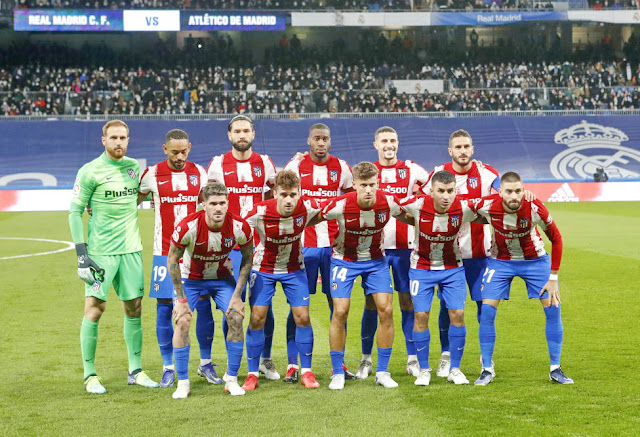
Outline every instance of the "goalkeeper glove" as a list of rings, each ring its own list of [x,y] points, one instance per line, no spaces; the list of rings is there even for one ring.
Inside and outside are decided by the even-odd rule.
[[[78,276],[84,281],[89,284],[93,284],[95,281],[102,282],[104,278],[105,271],[96,264],[89,256],[87,250],[87,246],[86,242],[81,244],[76,244],[76,251],[78,259]]]

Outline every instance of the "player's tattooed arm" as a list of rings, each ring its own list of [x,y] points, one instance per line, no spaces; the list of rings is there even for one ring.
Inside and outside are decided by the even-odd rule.
[[[171,243],[168,256],[167,265],[172,282],[178,299],[184,299],[185,295],[184,290],[182,285],[182,281],[180,269],[179,262],[185,252],[185,248],[181,248]]]
[[[235,290],[226,313],[228,318],[232,312],[236,312],[242,317],[244,317],[244,303],[242,300],[241,295],[251,271],[253,255],[253,245],[251,241],[244,246],[240,246],[242,256],[242,260]]]

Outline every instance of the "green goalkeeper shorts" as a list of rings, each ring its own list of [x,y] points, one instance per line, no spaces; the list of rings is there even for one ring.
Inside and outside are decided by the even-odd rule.
[[[128,301],[144,296],[144,278],[141,251],[133,253],[118,255],[91,255],[91,257],[96,264],[105,270],[104,281],[85,285],[85,297],[94,297],[101,300],[106,301],[109,290],[112,284],[115,291],[121,301]]]

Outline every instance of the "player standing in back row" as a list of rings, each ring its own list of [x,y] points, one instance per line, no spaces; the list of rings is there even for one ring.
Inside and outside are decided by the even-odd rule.
[[[394,289],[397,293],[402,317],[401,327],[404,334],[407,353],[407,373],[417,377],[420,369],[413,340],[414,313],[409,284],[409,274],[411,250],[414,242],[414,228],[391,217],[384,230],[384,245],[386,257],[393,274]],[[427,182],[428,174],[424,168],[414,162],[398,160],[397,155],[399,144],[397,131],[385,125],[375,132],[373,144],[378,153],[379,160],[374,163],[379,171],[379,190],[400,198],[411,196],[417,188]],[[356,374],[357,378],[364,379],[372,372],[371,354],[377,325],[377,311],[372,295],[367,295],[361,323],[362,360]]]
[[[160,385],[151,380],[141,368],[142,334],[141,303],[144,292],[144,282],[141,251],[142,246],[138,224],[137,202],[139,181],[139,165],[136,160],[126,157],[129,141],[129,128],[122,120],[111,120],[103,126],[102,142],[105,152],[79,170],[74,185],[69,215],[69,223],[78,258],[78,274],[85,283],[85,307],[80,336],[84,369],[85,389],[90,393],[101,394],[107,392],[97,375],[94,363],[98,337],[98,323],[105,309],[109,289],[112,284],[124,307],[124,336],[127,347],[129,367],[128,384],[154,388]],[[92,209],[86,243],[82,215],[87,205]]]
[[[473,159],[474,147],[469,133],[461,129],[452,133],[449,139],[448,152],[452,159],[449,163],[435,167],[429,178],[439,171],[445,170],[453,174],[456,179],[457,196],[459,200],[476,199],[490,195],[493,189],[497,192],[500,186],[499,174],[493,167]],[[465,276],[471,298],[477,304],[477,318],[479,323],[482,309],[482,276],[486,268],[491,242],[491,232],[489,226],[477,223],[464,223],[458,235],[458,240],[464,267]],[[448,377],[450,369],[451,358],[449,340],[450,317],[445,300],[441,299],[439,316],[440,338],[442,354],[437,374],[440,377]],[[432,185],[430,181],[421,188],[425,194],[429,194]]]
[[[291,170],[300,178],[301,190],[301,196],[312,198],[321,201],[327,201],[353,190],[353,178],[351,169],[345,161],[329,154],[331,147],[331,135],[329,127],[322,123],[316,123],[310,127],[307,142],[310,153],[295,157],[285,166],[285,170]],[[312,226],[306,228],[302,238],[304,262],[308,283],[309,293],[315,294],[317,288],[318,272],[322,281],[321,288],[327,299],[331,318],[333,311],[333,302],[331,297],[330,280],[331,246],[337,234],[338,230],[336,221],[332,220]],[[287,344],[288,366],[285,382],[296,382],[298,372],[295,322],[291,311],[287,320]],[[345,375],[353,377],[351,373],[344,367]]]
[[[228,125],[228,138],[232,145],[231,151],[213,158],[207,170],[209,182],[216,181],[224,184],[228,191],[229,213],[243,218],[257,204],[266,198],[272,197],[269,188],[273,186],[276,170],[272,160],[266,155],[254,153],[252,147],[255,136],[254,122],[247,116],[239,115],[231,119]],[[269,306],[264,329],[265,333],[265,345],[261,356],[260,370],[269,380],[278,380],[280,377],[271,359],[271,350],[274,327],[273,311]],[[242,257],[239,248],[234,248],[229,256],[232,261],[234,274],[237,280]]]
[[[173,360],[173,350],[172,341],[174,330],[171,316],[173,309],[173,286],[167,271],[167,257],[174,227],[188,215],[196,212],[200,192],[207,182],[207,175],[203,167],[187,160],[191,147],[187,133],[179,129],[173,129],[166,134],[163,149],[168,159],[146,169],[143,174],[140,182],[138,202],[141,202],[148,194],[152,192],[155,213],[153,261],[150,297],[157,299],[156,332],[163,363],[163,375],[160,383],[161,387],[171,387],[175,382],[177,377]],[[211,383],[218,384],[222,383],[216,372],[211,359],[211,351],[214,333],[214,325],[209,294],[200,298],[195,307],[197,311],[196,334],[200,347],[200,365],[197,373]]]

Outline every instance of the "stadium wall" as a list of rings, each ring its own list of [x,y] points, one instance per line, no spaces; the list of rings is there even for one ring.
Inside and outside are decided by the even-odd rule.
[[[269,154],[278,167],[282,167],[296,152],[307,150],[306,140],[309,127],[316,122],[323,122],[330,126],[332,133],[332,153],[353,165],[362,160],[377,160],[377,154],[372,146],[374,130],[383,125],[393,126],[399,133],[401,158],[414,160],[428,169],[450,160],[447,151],[448,136],[456,129],[466,129],[474,140],[475,158],[491,164],[501,172],[516,171],[529,183],[554,182],[554,192],[566,182],[570,191],[562,198],[600,200],[603,194],[587,194],[578,182],[593,181],[593,174],[598,167],[604,168],[611,181],[640,181],[640,124],[637,116],[580,116],[437,118],[403,117],[395,118],[257,119],[254,151]],[[28,191],[40,188],[70,190],[78,168],[104,151],[100,141],[102,121],[5,121],[0,121],[0,211],[19,204],[25,205],[37,200]],[[229,151],[226,120],[130,120],[129,156],[140,160],[143,167],[165,159],[161,148],[166,131],[180,127],[189,133],[193,146],[190,159],[205,166],[213,156]],[[50,202],[62,202],[65,210],[68,203],[61,192],[46,196]]]

